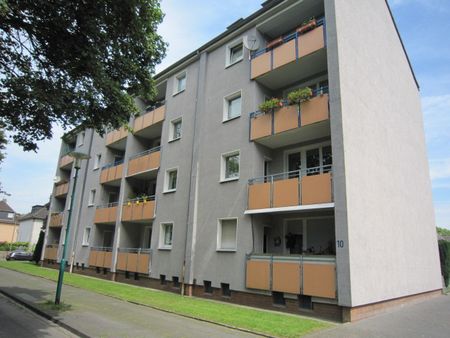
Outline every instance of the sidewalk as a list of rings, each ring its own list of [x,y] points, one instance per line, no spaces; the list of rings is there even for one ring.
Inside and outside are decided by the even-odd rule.
[[[94,337],[205,337],[258,337],[251,334],[217,325],[191,319],[123,301],[65,285],[63,286],[62,301],[70,306],[69,310],[56,312],[42,306],[48,300],[53,301],[56,287],[56,283],[42,278],[36,277],[5,269],[0,268],[0,291],[17,299],[29,306],[42,311],[68,329],[72,328],[79,335]]]

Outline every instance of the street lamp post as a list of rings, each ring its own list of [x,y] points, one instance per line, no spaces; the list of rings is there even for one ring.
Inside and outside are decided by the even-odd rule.
[[[75,169],[75,173],[70,202],[69,210],[66,229],[64,242],[63,246],[62,259],[61,257],[57,286],[55,298],[55,304],[60,304],[60,300],[62,288],[64,274],[66,262],[66,249],[69,241],[70,233],[70,225],[74,198],[76,185],[78,176],[78,172],[81,167],[81,162],[82,160],[90,158],[87,154],[82,153],[78,152],[72,152],[67,154],[75,159],[74,167]]]

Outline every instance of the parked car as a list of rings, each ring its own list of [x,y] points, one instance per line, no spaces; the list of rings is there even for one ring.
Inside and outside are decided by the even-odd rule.
[[[29,252],[26,251],[21,249],[17,249],[7,254],[6,259],[7,260],[19,260],[28,261],[32,260],[33,256],[33,253]]]

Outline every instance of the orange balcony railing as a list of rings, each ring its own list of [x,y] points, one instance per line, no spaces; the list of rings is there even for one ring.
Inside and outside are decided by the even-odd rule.
[[[288,256],[266,255],[248,255],[246,263],[246,288],[253,289],[282,292],[299,295],[305,295],[332,299],[336,298],[337,285],[336,284],[336,261],[335,256]]]
[[[95,211],[94,222],[94,223],[98,224],[103,223],[107,223],[111,224],[116,222],[116,218],[118,203],[109,203],[109,204],[102,206],[98,206]]]
[[[91,247],[90,251],[89,260],[89,266],[92,267],[107,268],[111,268],[112,262],[112,248],[110,247]]]
[[[58,213],[52,213],[50,217],[50,222],[49,226],[52,227],[62,227],[64,213],[62,212]]]
[[[122,271],[135,272],[145,274],[149,274],[149,267],[151,259],[151,249],[140,249],[119,248],[118,251],[117,262],[116,269]]]
[[[49,245],[46,245],[44,255],[44,259],[52,260],[55,261],[57,260],[58,244],[53,244]]]
[[[123,127],[119,128],[119,129],[111,131],[106,134],[106,138],[105,142],[106,146],[108,146],[122,140],[126,138],[128,134],[128,131]]]
[[[305,171],[299,170],[257,178],[249,180],[248,193],[248,210],[277,208],[317,204],[329,203],[333,202],[331,165],[326,165],[321,167],[309,168]]]
[[[299,128],[329,119],[328,91],[328,87],[323,87],[313,92],[313,97],[306,101],[300,103],[300,105],[288,105],[275,109],[268,113],[256,112],[250,114],[250,140],[254,141],[256,140]]]
[[[325,47],[325,37],[324,32],[323,19],[316,21],[317,25],[314,29],[304,32],[300,29],[294,32],[269,43],[267,47],[254,53],[253,53],[251,61],[251,79],[255,79],[276,69],[287,65],[291,63],[301,61],[302,58],[315,52]]]
[[[55,185],[54,196],[57,197],[63,197],[67,195],[69,190],[69,183],[67,182],[63,182],[65,183],[60,183]]]
[[[148,197],[135,199],[129,201],[122,206],[122,221],[126,221],[130,222],[137,221],[146,221],[151,220],[155,218],[155,196],[150,196]]]
[[[134,122],[134,132],[138,132],[144,129],[154,125],[164,120],[165,118],[165,105],[162,105],[136,118]]]
[[[74,160],[73,156],[65,155],[61,157],[59,162],[59,166],[61,169],[65,169],[70,168]]]
[[[127,176],[132,176],[140,173],[147,172],[153,170],[157,170],[160,165],[160,147],[155,147],[155,148],[139,153],[131,157],[128,164]]]
[[[123,160],[119,161],[117,161],[103,166],[100,176],[100,183],[103,184],[117,181],[121,179],[122,178],[123,170]]]

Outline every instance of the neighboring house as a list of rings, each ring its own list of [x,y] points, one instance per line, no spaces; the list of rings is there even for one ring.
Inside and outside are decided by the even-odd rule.
[[[0,242],[10,242],[8,243],[16,242],[17,238],[18,224],[17,219],[17,215],[13,209],[8,205],[6,199],[0,200]]]
[[[32,245],[36,244],[38,240],[41,229],[46,225],[49,204],[45,205],[36,205],[32,207],[31,212],[18,218],[19,224],[18,238],[17,241],[20,242],[28,242]]]
[[[230,25],[226,31],[155,76],[158,94],[152,103],[137,101],[142,115],[128,121],[131,129],[124,127],[101,136],[91,130],[74,130],[63,138],[56,174],[59,179],[54,187],[43,258],[46,264],[59,261],[75,174],[74,162],[68,151],[88,153],[91,159],[81,162],[72,208],[67,257],[82,272],[102,275],[121,282],[131,282],[197,296],[297,313],[304,311],[344,320],[355,320],[389,306],[440,293],[442,286],[419,88],[387,3],[382,0],[361,1],[357,0],[275,0],[264,2],[257,12]],[[287,98],[289,93],[307,87],[311,90],[300,90],[308,98],[299,103],[257,111],[266,98]]]

